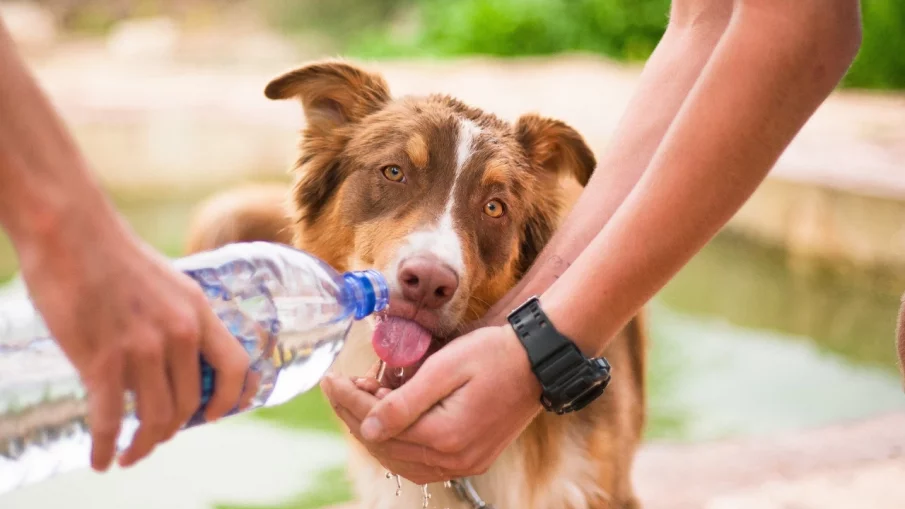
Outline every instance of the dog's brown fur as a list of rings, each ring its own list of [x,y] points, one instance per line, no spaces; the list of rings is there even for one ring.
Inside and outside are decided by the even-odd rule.
[[[189,225],[185,250],[192,253],[210,250],[228,243],[259,241],[268,241],[291,245],[293,235],[293,231],[289,224],[285,197],[286,193],[286,186],[274,183],[246,185],[220,194],[205,202],[195,212]]]
[[[301,141],[294,188],[248,188],[230,192],[205,205],[196,216],[188,244],[190,252],[250,239],[290,243],[319,257],[340,270],[374,267],[394,271],[395,255],[411,233],[436,222],[437,200],[451,200],[445,214],[458,211],[453,224],[460,237],[463,267],[456,296],[434,318],[432,329],[437,335],[452,335],[469,320],[479,317],[514,285],[536,258],[576,196],[560,184],[566,176],[583,187],[597,163],[581,136],[564,122],[526,114],[513,125],[446,96],[391,98],[388,86],[381,76],[342,62],[322,62],[306,66],[276,78],[264,90],[269,99],[300,99],[307,122]],[[613,380],[605,396],[582,411],[568,416],[540,415],[501,456],[487,474],[474,478],[475,486],[498,508],[638,508],[631,481],[632,461],[642,433],[645,416],[646,331],[641,316],[637,316],[604,352],[614,368]],[[380,466],[354,443],[350,473],[362,508],[402,507],[383,477]],[[480,132],[467,174],[439,169],[451,164],[451,123],[469,124]],[[368,340],[352,339],[336,368],[350,375],[361,375],[374,359]],[[503,220],[469,212],[472,199],[481,200],[485,189],[509,203]],[[389,163],[399,166],[409,180],[403,186],[377,176],[377,170]],[[433,503],[445,507],[464,507],[456,500],[444,497],[443,488],[435,487]],[[292,199],[288,210],[280,206],[288,193]]]

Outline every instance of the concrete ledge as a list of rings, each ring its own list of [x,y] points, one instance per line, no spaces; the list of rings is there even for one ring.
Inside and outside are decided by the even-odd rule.
[[[784,248],[793,258],[826,260],[839,267],[849,267],[905,276],[905,192],[900,196],[877,196],[838,186],[825,185],[819,182],[787,179],[779,175],[768,179],[727,225],[727,229],[758,242]]]

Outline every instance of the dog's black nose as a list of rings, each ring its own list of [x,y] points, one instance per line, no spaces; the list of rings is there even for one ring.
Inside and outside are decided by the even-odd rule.
[[[458,277],[452,269],[435,257],[420,255],[405,259],[400,264],[398,271],[398,281],[405,299],[429,309],[438,309],[451,300],[458,287]]]

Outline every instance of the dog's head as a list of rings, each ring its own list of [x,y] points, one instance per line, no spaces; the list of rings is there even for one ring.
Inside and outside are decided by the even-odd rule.
[[[447,338],[465,323],[478,318],[513,285],[534,260],[557,226],[561,205],[560,177],[571,175],[582,185],[586,184],[596,165],[593,153],[574,129],[559,121],[529,114],[512,124],[446,96],[392,98],[384,78],[344,62],[318,62],[284,74],[268,84],[264,93],[271,99],[300,99],[307,122],[301,140],[294,197],[297,214],[296,244],[341,270],[374,268],[386,275],[391,288],[390,317],[383,320],[375,332],[374,349],[392,366],[403,366],[420,361],[431,338]]]

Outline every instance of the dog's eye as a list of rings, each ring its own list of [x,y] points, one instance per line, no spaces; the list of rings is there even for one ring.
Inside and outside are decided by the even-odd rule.
[[[404,182],[405,176],[402,170],[397,166],[388,166],[383,168],[382,172],[385,178],[393,182]]]
[[[502,216],[504,212],[504,206],[500,201],[496,200],[492,200],[484,205],[484,213],[493,218],[498,218]]]

